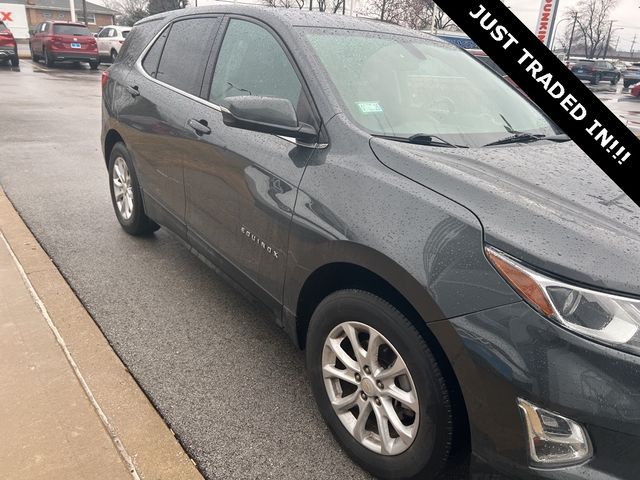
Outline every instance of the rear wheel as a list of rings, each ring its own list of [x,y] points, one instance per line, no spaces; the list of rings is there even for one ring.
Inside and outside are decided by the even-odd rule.
[[[613,86],[617,85],[620,79],[620,77],[619,76],[615,76],[611,81],[611,85],[613,85]]]
[[[97,70],[99,65],[99,62],[95,61],[96,62],[89,62],[90,68],[92,70]]]
[[[453,431],[452,424],[452,409],[447,388],[437,363],[424,339],[406,317],[384,300],[367,292],[356,290],[344,290],[332,294],[322,301],[316,309],[310,322],[307,340],[307,361],[313,392],[321,413],[335,436],[347,453],[364,468],[379,478],[392,479],[410,479],[435,478],[446,464],[450,454]]]
[[[109,161],[109,179],[112,202],[118,221],[126,232],[132,235],[141,235],[150,233],[158,229],[158,225],[146,216],[143,208],[142,195],[132,162],[130,154],[123,143],[119,142],[113,147]]]
[[[33,50],[32,45],[30,45],[30,51],[32,59],[34,62],[38,62],[40,59],[40,57],[36,54],[35,54]]]
[[[11,63],[12,67],[18,67],[19,65],[19,57],[16,56],[11,58]]]
[[[44,61],[47,67],[53,67],[55,62],[54,60],[51,56],[46,48],[43,51],[43,55]]]

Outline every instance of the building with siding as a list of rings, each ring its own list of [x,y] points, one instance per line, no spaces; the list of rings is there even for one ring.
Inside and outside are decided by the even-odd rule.
[[[23,19],[20,23],[13,25],[7,21],[8,26],[17,38],[28,38],[28,32],[41,22],[49,20],[71,21],[70,5],[69,0],[0,0],[0,11],[11,10],[15,11],[11,18],[21,19],[26,17],[26,26]],[[114,24],[116,11],[87,1],[86,5],[87,15],[87,23],[90,30],[96,32],[103,26]],[[77,21],[84,24],[82,0],[74,0]]]

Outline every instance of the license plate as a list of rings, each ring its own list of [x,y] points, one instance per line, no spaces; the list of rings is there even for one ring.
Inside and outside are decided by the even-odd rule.
[[[81,48],[81,44],[77,43],[71,43],[71,48],[73,48],[77,49]]]

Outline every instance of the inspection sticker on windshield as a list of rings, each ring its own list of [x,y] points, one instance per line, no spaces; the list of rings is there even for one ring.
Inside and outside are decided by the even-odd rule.
[[[357,105],[362,114],[366,114],[379,113],[383,113],[383,109],[378,102],[356,102]]]

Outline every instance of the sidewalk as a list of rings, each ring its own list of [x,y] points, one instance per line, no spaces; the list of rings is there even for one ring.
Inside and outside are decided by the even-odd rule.
[[[201,475],[107,342],[94,322],[21,220],[0,188],[0,433],[0,479],[90,480],[95,479],[175,479],[202,480]]]

